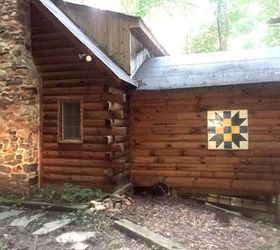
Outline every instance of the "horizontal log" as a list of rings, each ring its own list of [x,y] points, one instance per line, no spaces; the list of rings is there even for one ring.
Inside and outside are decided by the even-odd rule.
[[[91,93],[82,96],[85,103],[102,103],[110,101],[112,102],[116,102],[124,104],[125,102],[125,100],[121,97],[115,95],[101,94]],[[58,96],[55,96],[47,95],[47,92],[45,96],[44,94],[42,99],[44,104],[54,103],[58,101]],[[62,95],[59,97],[66,97],[70,99],[72,98],[76,98],[78,96],[76,95]]]
[[[32,37],[32,42],[51,41],[54,40],[60,40],[64,39],[64,35],[60,32],[51,32],[53,33],[49,33],[33,34]]]
[[[51,158],[44,158],[42,159],[42,163],[43,165],[54,166],[61,166],[80,167],[95,167],[105,168],[110,166],[109,162],[104,160],[99,160],[73,159],[52,158]]]
[[[58,48],[69,47],[73,46],[73,43],[67,39],[61,39],[63,40],[58,40],[40,41],[36,41],[32,42],[32,48],[36,50],[43,49]]]
[[[207,114],[205,113],[203,117],[198,119],[179,118],[175,118],[178,116],[178,113],[173,112],[172,114],[166,113],[165,114],[160,116],[158,115],[150,115],[146,117],[142,118],[134,115],[134,128],[137,129],[159,127],[178,127],[185,126],[189,127],[196,126],[203,126],[207,125]],[[250,118],[249,116],[249,120],[250,126],[280,126],[280,123],[278,118]],[[187,117],[187,112],[186,115]]]
[[[187,164],[195,163],[206,164],[245,164],[252,165],[256,164],[265,165],[280,165],[280,158],[278,157],[272,157],[274,158],[266,157],[268,158],[260,157],[232,157],[234,156],[226,157],[217,156],[209,157],[203,157],[183,156],[177,157],[169,156],[171,157],[166,157],[160,156],[162,157],[142,156],[134,156],[134,162],[142,164],[145,163],[147,164],[154,163]]]
[[[45,158],[63,159],[79,159],[84,160],[82,159],[93,160],[100,160],[109,161],[112,157],[109,152],[100,152],[80,151],[52,151],[44,150],[42,153],[42,157]]]
[[[109,144],[109,138],[106,136],[84,136],[83,139],[84,139],[83,142],[87,144],[87,143],[98,144]],[[58,137],[56,133],[56,135],[52,135],[44,134],[42,136],[42,141],[45,142],[50,142],[57,143],[58,141]]]
[[[58,70],[54,72],[41,72],[41,77],[42,75],[43,80],[66,80],[70,79],[95,78],[102,77],[102,73],[100,71],[91,69],[91,68],[84,67],[82,70],[73,69],[72,71],[64,71]],[[103,92],[103,87],[101,91]]]
[[[44,165],[42,168],[43,172],[46,174],[55,174],[78,175],[84,175],[101,176],[105,176],[106,169],[102,168],[95,168],[97,167],[91,168],[82,168],[62,166],[50,166]]]
[[[83,103],[83,109],[86,111],[95,111],[108,110],[109,105],[108,102],[101,103],[101,102],[99,103]]]
[[[279,88],[272,84],[262,85],[257,86],[256,84],[249,88],[242,86],[226,86],[212,88],[198,88],[194,91],[191,89],[181,89],[180,92],[171,90],[165,91],[145,91],[135,92],[131,97],[138,103],[152,100],[156,102],[159,100],[173,101],[176,100],[190,100],[193,102],[198,102],[202,100],[212,100],[219,99],[223,100],[227,98],[238,99],[253,99],[279,96],[280,92]]]
[[[197,107],[199,106],[204,107],[213,106],[217,106],[217,102],[215,98],[203,98],[195,100],[188,98],[187,96],[181,99],[177,98],[178,99],[170,99],[172,100],[162,98],[158,98],[154,95],[149,101],[147,100],[141,100],[135,101],[132,105],[133,108],[137,108],[141,107],[141,109],[149,107],[159,107],[157,108],[168,106],[175,106],[186,105],[186,107]],[[221,104],[225,104],[229,106],[239,105],[248,105],[252,106],[252,104],[256,104],[255,105],[260,107],[264,104],[273,104],[272,100],[275,99],[277,102],[277,97],[279,97],[279,93],[278,95],[274,95],[275,98],[272,99],[271,96],[252,97],[252,98],[245,97],[243,98],[239,97],[235,99],[229,96],[224,95],[224,96],[219,99],[219,105]]]
[[[186,170],[185,171],[179,170],[166,170],[162,169],[152,170],[142,170],[132,169],[131,171],[131,175],[136,176],[143,176],[143,178],[150,177],[148,176],[163,177],[193,177],[198,178],[202,177],[203,178],[232,179],[236,179],[259,180],[271,180],[275,181],[280,180],[280,172],[271,174],[270,173],[240,172],[243,170],[230,172],[217,171],[212,170],[209,169],[205,171],[204,170],[200,171]]]
[[[146,135],[150,134],[153,135],[167,135],[174,134],[172,135],[193,134],[207,134],[207,128],[205,124],[205,126],[191,127],[182,126],[178,128],[179,127],[171,128],[154,128],[138,129],[134,129],[134,123],[132,127],[134,138],[137,138],[137,136]],[[250,126],[250,132],[252,128]]]
[[[66,54],[68,55],[54,56],[50,56],[34,58],[34,62],[36,66],[39,65],[39,66],[44,65],[51,65],[56,64],[71,63],[69,64],[75,63],[79,63],[80,61],[77,54]],[[67,47],[63,44],[59,47],[56,48],[62,48],[63,46]],[[70,44],[68,47],[72,47]],[[47,46],[45,49],[49,49]],[[33,48],[38,50],[39,48],[35,48]],[[41,49],[42,49],[44,48],[40,48]]]
[[[173,164],[160,163],[142,164],[136,163],[134,162],[131,167],[131,169],[138,170],[167,170],[189,171],[212,172],[244,172],[242,173],[250,172],[263,174],[265,173],[267,174],[280,173],[280,169],[278,165],[261,165],[257,164],[251,165],[241,164],[235,165],[237,164],[203,164],[199,163],[189,164],[177,164],[171,163]]]
[[[190,103],[186,101],[177,102],[173,102],[170,104],[153,104],[148,102],[144,105],[140,104],[135,108],[140,108],[140,106],[143,112],[147,110],[156,109],[166,109],[167,107],[172,108],[173,108],[175,112],[178,106],[183,106],[185,107],[185,111],[191,111],[204,112],[208,110],[231,110],[248,109],[248,110],[252,109],[256,109],[264,111],[265,110],[277,110],[277,106],[279,106],[280,105],[280,101],[276,99],[272,100],[265,102],[267,103],[262,103],[261,105],[257,105],[253,102],[249,103],[245,101],[242,103],[243,102],[227,103],[219,102],[219,104],[216,103],[212,104],[202,105],[200,104]],[[134,108],[131,109],[134,110]]]
[[[106,126],[106,120],[104,119],[97,119],[99,120],[95,119],[87,118],[83,120],[83,127],[94,128],[105,128]]]
[[[134,146],[135,148],[140,149],[207,149],[208,145],[206,141],[204,142],[147,142],[135,143]]]
[[[56,117],[53,118],[51,115],[51,117],[45,116],[44,116],[43,115],[44,119],[42,123],[42,124],[44,128],[47,127],[55,127],[56,129],[58,122]]]
[[[54,143],[44,142],[42,146],[43,147],[43,151],[53,151],[57,150],[62,151],[84,151],[103,152],[123,152],[125,149],[126,145],[122,143],[114,143],[106,144],[100,143],[102,144],[84,143],[79,143],[75,144],[71,143]]]
[[[78,86],[80,87],[74,87],[48,88],[44,88],[42,93],[46,96],[56,96],[75,95],[102,95],[102,86],[92,86],[84,87]]]
[[[107,128],[120,127],[129,127],[129,121],[124,119],[106,119],[106,126]]]
[[[84,143],[102,144],[108,144],[109,142],[109,138],[106,136],[84,136]]]
[[[78,50],[73,45],[72,47],[58,48],[51,48],[47,49],[33,50],[32,53],[33,57],[36,58],[46,57],[53,56],[58,56],[71,55],[78,54]]]
[[[90,119],[123,119],[127,117],[127,114],[122,111],[97,111],[93,112],[89,111],[84,111],[84,117]]]
[[[128,131],[128,129],[127,128],[119,127],[113,127],[112,129],[108,129],[104,128],[105,129],[99,128],[84,128],[84,130],[83,130],[85,135],[105,135],[110,136],[108,135],[119,136],[126,136]]]
[[[159,157],[164,156],[162,157],[175,156],[179,157],[182,156],[194,156],[207,157],[205,156],[211,157],[215,157],[219,156],[224,157],[232,156],[245,157],[268,157],[266,158],[275,157],[279,157],[280,153],[280,149],[251,149],[247,151],[248,150],[223,150],[217,151],[213,150],[187,149],[140,149],[134,148],[133,151],[133,155],[138,156],[157,156]]]
[[[50,181],[48,180],[55,181],[61,181],[71,183],[84,183],[91,182],[93,186],[100,187],[99,185],[105,184],[109,184],[107,177],[98,176],[86,175],[78,175],[60,174],[44,174],[46,173],[42,174],[42,179],[43,177],[44,181]],[[86,186],[88,186],[87,183]]]
[[[279,182],[268,181],[262,180],[234,180],[211,178],[200,178],[176,177],[150,177],[144,178],[136,176],[132,176],[131,179],[133,185],[138,186],[152,186],[157,184],[160,182],[164,182],[171,187],[176,188],[195,188],[199,193],[199,188],[204,189],[206,188],[210,190],[212,189],[225,190],[233,190],[246,192],[250,193],[254,193],[270,195],[274,194],[279,193],[280,189]]]
[[[114,142],[126,142],[130,140],[130,137],[128,136],[114,136],[113,139]]]

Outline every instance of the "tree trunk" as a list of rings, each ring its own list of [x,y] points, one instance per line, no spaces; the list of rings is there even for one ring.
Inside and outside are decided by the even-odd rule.
[[[217,26],[219,42],[220,51],[224,51],[227,50],[227,45],[228,31],[228,27],[227,8],[227,0],[218,0],[217,7]]]

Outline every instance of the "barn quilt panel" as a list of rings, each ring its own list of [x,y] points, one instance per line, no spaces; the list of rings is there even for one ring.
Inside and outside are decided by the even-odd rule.
[[[219,111],[207,111],[208,127],[208,150],[248,150],[248,110],[221,110]]]

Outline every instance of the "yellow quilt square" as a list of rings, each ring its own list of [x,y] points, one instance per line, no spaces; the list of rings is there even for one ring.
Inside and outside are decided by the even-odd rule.
[[[224,128],[222,127],[216,127],[216,134],[223,134],[224,132]]]
[[[224,141],[228,141],[226,142],[230,141],[231,143],[232,139],[232,134],[224,134]]]
[[[238,126],[232,126],[231,128],[232,134],[239,134],[240,132],[240,127]]]
[[[231,126],[231,119],[224,119],[223,122],[223,126]]]

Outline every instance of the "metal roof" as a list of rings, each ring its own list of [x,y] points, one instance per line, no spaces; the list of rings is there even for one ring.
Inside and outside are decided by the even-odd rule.
[[[271,49],[249,50],[226,52],[218,52],[210,53],[192,54],[181,56],[171,56],[150,58],[146,60],[132,77],[138,82],[140,90],[149,90],[172,89],[189,88],[215,86],[258,83],[273,82],[280,82],[280,48],[269,48]]]
[[[120,79],[135,86],[137,86],[137,84],[129,77],[125,71],[124,71],[107,56],[101,49],[78,28],[75,23],[71,20],[53,3],[49,0],[39,0],[39,1],[51,14],[55,16],[57,20],[58,20],[86,47],[106,66]]]

